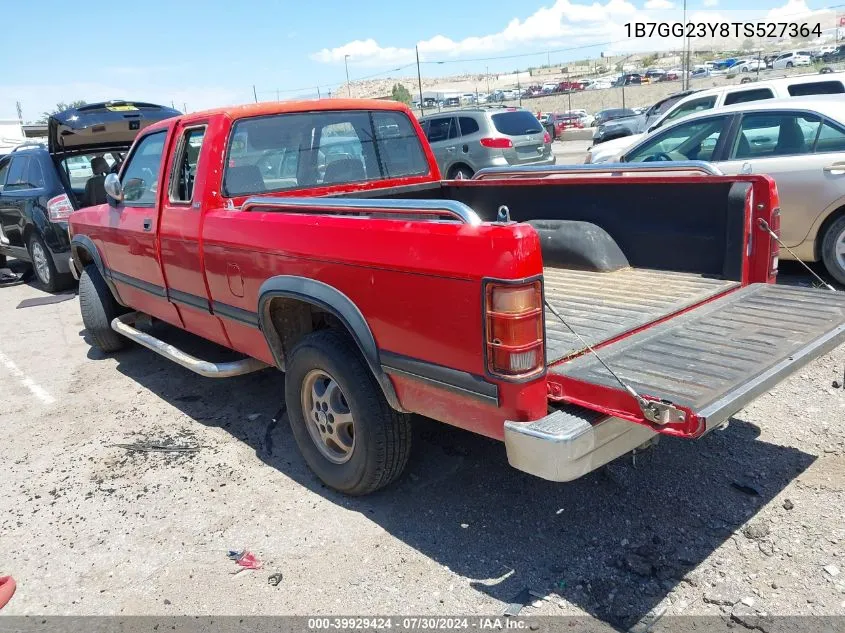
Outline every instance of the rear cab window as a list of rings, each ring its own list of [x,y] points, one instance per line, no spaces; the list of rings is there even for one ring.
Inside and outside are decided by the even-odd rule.
[[[725,98],[724,105],[729,105],[755,101],[774,98],[772,90],[768,88],[759,88],[756,89],[736,91],[728,93]]]
[[[523,110],[495,113],[491,117],[494,126],[499,133],[509,136],[515,136],[540,133],[544,131],[542,126],[535,116],[530,112]]]
[[[234,124],[229,145],[223,181],[224,194],[230,197],[411,176],[421,176],[429,173],[429,165],[416,131],[404,112],[349,110],[281,114],[243,119]]]
[[[803,96],[825,94],[840,94],[845,93],[845,88],[842,81],[830,80],[832,81],[822,81],[802,83],[790,85],[787,89],[790,96]]]

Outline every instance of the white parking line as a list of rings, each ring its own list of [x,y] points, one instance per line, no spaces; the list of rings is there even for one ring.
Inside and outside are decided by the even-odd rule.
[[[44,404],[50,405],[55,403],[55,399],[43,388],[28,376],[9,358],[0,350],[0,361],[8,370],[24,386],[37,398]]]

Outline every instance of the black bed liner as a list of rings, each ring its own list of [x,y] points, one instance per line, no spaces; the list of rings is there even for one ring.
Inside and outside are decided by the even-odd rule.
[[[810,360],[833,349],[845,340],[845,294],[810,288],[754,284],[605,347],[600,353],[610,367],[641,394],[667,399],[690,408],[707,421],[707,429],[722,422]],[[620,386],[590,353],[549,368],[549,372],[573,379],[616,388]]]

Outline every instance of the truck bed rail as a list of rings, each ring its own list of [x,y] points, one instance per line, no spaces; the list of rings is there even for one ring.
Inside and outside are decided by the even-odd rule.
[[[339,199],[322,198],[272,197],[257,196],[248,198],[241,206],[241,211],[248,211],[270,209],[290,213],[314,213],[327,212],[333,214],[360,214],[370,212],[378,214],[394,214],[398,216],[413,216],[420,215],[429,216],[433,220],[447,218],[471,225],[479,225],[482,221],[476,212],[461,202],[446,200],[390,199],[392,200],[343,198]]]
[[[574,175],[606,175],[621,176],[625,174],[632,174],[641,176],[654,175],[697,173],[703,175],[719,176],[723,174],[719,169],[709,163],[702,161],[678,161],[674,162],[624,163],[608,163],[569,165],[506,167],[491,167],[482,169],[475,173],[472,180],[506,179],[511,178],[539,178]]]

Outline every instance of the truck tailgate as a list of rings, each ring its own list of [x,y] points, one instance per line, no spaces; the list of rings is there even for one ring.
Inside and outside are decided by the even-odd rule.
[[[755,284],[710,302],[658,325],[606,346],[599,352],[607,364],[641,395],[670,402],[691,415],[687,425],[660,427],[664,432],[681,435],[698,436],[726,420],[755,398],[811,360],[833,349],[845,339],[845,293],[836,293],[821,289]],[[647,424],[635,400],[625,392],[593,354],[587,353],[575,359],[549,368],[549,381],[559,383],[564,400]]]

